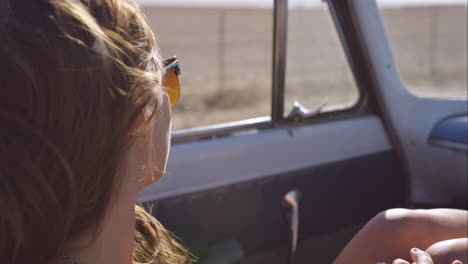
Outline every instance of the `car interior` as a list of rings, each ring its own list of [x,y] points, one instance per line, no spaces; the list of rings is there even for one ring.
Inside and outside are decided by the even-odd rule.
[[[294,30],[291,26],[297,23],[294,9],[288,6],[288,0],[273,0],[271,12],[270,67],[271,77],[270,115],[248,118],[243,120],[175,130],[172,136],[172,146],[166,175],[157,183],[145,188],[138,201],[183,242],[202,264],[256,264],[311,263],[332,263],[340,251],[368,220],[380,212],[392,208],[433,208],[442,207],[467,209],[468,102],[466,95],[466,34],[464,42],[465,76],[464,94],[453,96],[422,96],[410,90],[392,48],[392,37],[385,14],[378,1],[355,1],[327,0],[320,3],[334,30],[330,31],[337,40],[345,65],[357,94],[351,105],[339,108],[320,98],[318,102],[303,103],[301,95],[289,101],[290,70],[298,66],[290,59]],[[182,69],[181,79],[188,70],[180,56]],[[314,49],[314,43],[309,43],[310,49]],[[328,66],[324,58],[320,63]]]

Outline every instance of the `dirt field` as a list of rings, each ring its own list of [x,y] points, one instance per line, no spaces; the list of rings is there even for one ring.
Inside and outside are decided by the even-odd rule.
[[[181,60],[183,89],[182,97],[174,113],[174,130],[232,121],[261,116],[268,116],[270,112],[272,39],[272,9],[226,9],[143,7],[157,36],[164,58],[176,54]],[[382,11],[391,43],[401,74],[410,89],[418,93],[449,96],[466,96],[467,80],[467,23],[466,7],[416,7],[418,8],[386,9]],[[327,9],[291,10],[289,24],[286,94],[286,112],[290,109],[293,100],[297,99],[306,107],[312,108],[327,100],[331,106],[348,107],[356,102],[358,93]]]

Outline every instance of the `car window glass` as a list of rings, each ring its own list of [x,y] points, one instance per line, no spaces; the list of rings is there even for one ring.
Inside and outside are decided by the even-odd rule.
[[[270,115],[271,109],[271,82],[273,6],[273,1],[260,1],[256,4],[251,1],[191,1],[148,0],[140,2],[158,41],[163,58],[175,55],[179,58],[181,67],[181,97],[173,112],[173,130],[184,129]]]
[[[434,97],[467,97],[467,8],[466,1],[447,0],[441,1],[419,1],[411,0],[391,2],[393,1],[378,0],[384,22],[399,72],[408,89],[418,95]]]
[[[316,0],[289,0],[289,16],[286,71],[285,104],[284,111],[287,116],[296,100],[305,108],[312,110],[322,105],[327,104],[323,111],[330,111],[348,108],[356,104],[359,97],[359,92],[357,88],[334,24],[327,6],[326,1]]]

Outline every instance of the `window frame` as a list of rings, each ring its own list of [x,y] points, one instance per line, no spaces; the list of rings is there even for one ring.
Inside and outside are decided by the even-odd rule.
[[[209,139],[221,138],[223,137],[243,134],[256,133],[262,130],[295,125],[307,125],[329,121],[355,117],[372,112],[373,107],[369,103],[369,97],[375,97],[369,92],[373,82],[369,77],[369,66],[366,61],[362,46],[357,36],[357,32],[351,16],[350,7],[347,1],[335,0],[323,0],[328,3],[328,8],[348,63],[358,90],[358,99],[354,105],[348,108],[334,111],[316,113],[307,117],[299,116],[288,118],[284,116],[284,103],[286,73],[288,13],[289,13],[288,0],[274,0],[273,15],[273,38],[272,69],[271,112],[270,116],[259,117],[230,122],[173,131],[171,140],[173,144]]]

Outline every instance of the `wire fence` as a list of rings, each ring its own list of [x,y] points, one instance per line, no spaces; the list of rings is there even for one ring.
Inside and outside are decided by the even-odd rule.
[[[174,120],[176,129],[269,115],[270,107],[272,40],[272,9],[177,8],[143,7],[158,38],[163,55],[167,57],[176,54],[181,58],[184,93],[178,111],[179,120]],[[466,7],[446,6],[431,7],[387,8],[381,10],[387,32],[399,70],[408,87],[417,93],[447,96],[457,95],[466,96],[467,48],[467,23]],[[337,105],[354,103],[358,95],[341,46],[327,10],[319,7],[318,9],[292,9],[289,16],[286,91],[286,106],[299,97],[304,105],[313,107],[328,98],[331,103]]]

